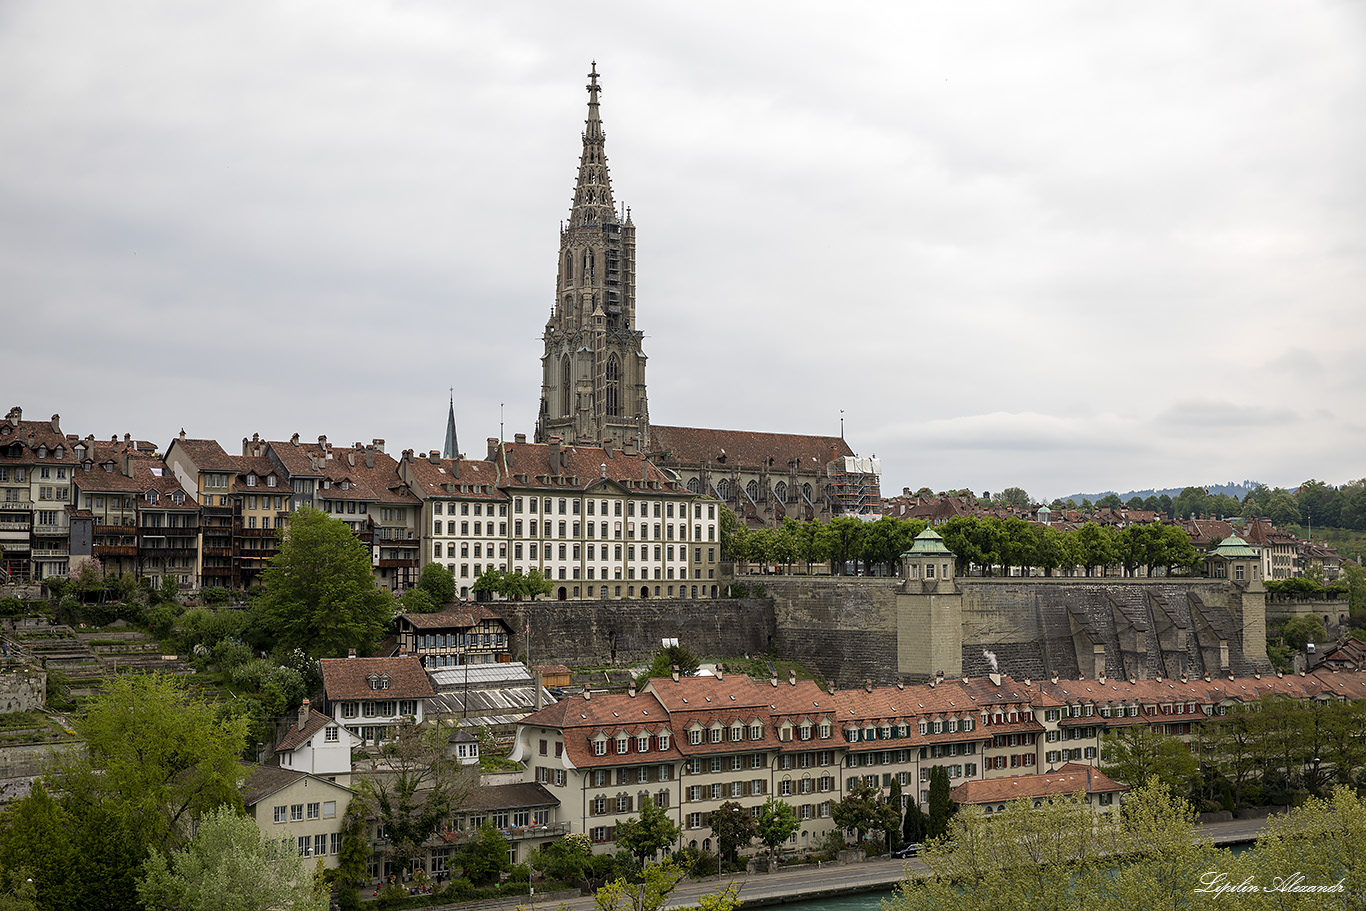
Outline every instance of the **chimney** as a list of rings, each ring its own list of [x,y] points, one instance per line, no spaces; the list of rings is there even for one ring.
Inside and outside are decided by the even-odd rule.
[[[487,456],[490,461],[496,458],[499,446],[499,440],[493,437],[489,437],[486,439],[487,445]]]
[[[302,731],[306,726],[310,710],[310,700],[305,696],[298,711],[298,716],[297,720],[298,730]]]
[[[788,679],[789,685],[795,687],[797,684],[797,677],[795,669],[789,669]]]
[[[628,686],[628,696],[631,698],[635,698],[637,693],[636,686],[633,680]]]
[[[1031,686],[1031,681],[1030,677],[1026,675],[1024,679],[1024,686],[1028,687]],[[1102,682],[1103,684],[1103,677]]]
[[[300,437],[299,433],[296,432],[292,434],[290,441],[293,446],[298,446]]]
[[[724,670],[722,665],[718,664],[715,670],[715,676],[718,681],[723,681],[724,677],[723,674]]]
[[[1056,671],[1051,674],[1051,682],[1054,686],[1059,682],[1059,677]]]
[[[770,677],[770,682],[772,687],[777,687],[778,683],[778,677],[776,669],[771,670]]]
[[[133,453],[125,451],[122,456],[121,461],[121,473],[126,477],[131,478],[133,475]]]
[[[517,444],[526,444],[526,433],[515,433],[514,436],[514,442]]]
[[[428,454],[428,460],[430,464],[436,465],[440,463],[441,455],[439,451],[435,450],[430,450]],[[373,456],[371,456],[371,461],[373,460]]]
[[[1103,686],[1106,685],[1107,677],[1103,674],[1098,677],[1098,683]]]
[[[535,711],[539,712],[543,706],[543,685],[544,687],[541,670],[534,670],[535,699]]]
[[[326,435],[321,435],[317,438],[319,447],[325,450],[328,447]]]
[[[1002,682],[1001,674],[993,672],[988,675],[988,677],[991,681],[993,685],[999,688]]]
[[[385,439],[381,438],[372,439],[373,448],[382,455],[385,451]]]
[[[61,433],[59,421],[60,419],[58,414],[53,414],[51,418],[51,429],[53,433],[61,435]]]
[[[18,406],[12,407],[7,416],[8,421],[13,427],[18,427],[22,419],[22,409]]]
[[[592,695],[589,683],[585,683],[583,689],[583,695],[585,700],[591,700]]]
[[[864,686],[865,692],[869,693],[873,693],[873,684],[871,678],[865,678],[864,682]]]
[[[672,665],[672,679],[677,683],[680,679],[680,669],[678,665]]]
[[[186,433],[183,427],[179,433],[178,438],[183,441],[186,437]]]
[[[347,451],[346,456],[347,461],[349,466],[354,468],[356,463],[354,451]]]
[[[242,457],[248,457],[251,455],[250,448],[250,442],[247,437],[244,436],[242,440]]]
[[[375,465],[375,451],[373,446],[365,447],[365,461],[367,468],[374,469]]]
[[[356,649],[352,648],[348,650],[348,658],[353,659],[357,657]]]

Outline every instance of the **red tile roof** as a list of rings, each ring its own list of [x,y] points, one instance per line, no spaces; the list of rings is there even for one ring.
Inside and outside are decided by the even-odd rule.
[[[325,694],[328,700],[367,698],[428,698],[435,695],[435,691],[419,659],[415,657],[393,657],[389,658],[366,658],[322,659],[320,663]],[[369,677],[375,674],[387,674],[391,680],[387,690],[371,689]]]
[[[1085,794],[1126,792],[1128,788],[1108,777],[1097,768],[1079,763],[1066,763],[1055,772],[968,781],[951,790],[951,799],[958,804],[991,804],[1002,803],[1021,798],[1034,799]]]
[[[804,470],[824,470],[825,465],[836,457],[856,455],[850,446],[839,436],[804,435],[780,433],[651,425],[651,453],[664,462],[683,463],[701,463],[756,466],[765,465],[785,471],[794,460]]]

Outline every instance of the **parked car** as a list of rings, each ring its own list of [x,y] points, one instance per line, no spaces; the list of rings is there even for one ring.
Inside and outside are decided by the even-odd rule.
[[[918,856],[921,845],[918,843],[910,843],[892,852],[892,857],[898,859],[904,859]]]

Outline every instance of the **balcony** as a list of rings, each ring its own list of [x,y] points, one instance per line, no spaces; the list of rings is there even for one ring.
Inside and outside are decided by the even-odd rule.
[[[205,557],[232,557],[236,555],[233,548],[229,547],[209,547],[207,546],[203,548],[202,552]]]
[[[93,546],[93,552],[96,557],[136,557],[137,553],[137,546],[127,545],[97,545]]]
[[[112,525],[94,525],[93,530],[94,535],[119,535],[132,534],[134,531],[133,523],[128,524]]]
[[[68,549],[64,548],[36,548],[31,551],[32,558],[54,558],[69,557],[70,553]]]
[[[245,537],[258,537],[272,538],[277,534],[277,529],[263,529],[241,528],[239,534]]]
[[[568,834],[570,830],[569,822],[555,822],[543,825],[511,828],[502,831],[503,835],[513,841],[537,838],[557,837]]]
[[[384,569],[407,568],[416,568],[418,564],[417,559],[379,559],[376,564],[380,568]]]
[[[32,533],[36,536],[59,537],[66,537],[69,533],[68,527],[63,525],[49,524],[35,524],[32,529]]]

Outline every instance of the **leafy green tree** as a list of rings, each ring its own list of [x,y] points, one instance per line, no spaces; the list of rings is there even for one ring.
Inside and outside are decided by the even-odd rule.
[[[650,665],[636,680],[638,687],[643,686],[647,680],[671,677],[674,667],[678,668],[681,677],[690,677],[698,675],[701,665],[700,658],[684,645],[670,645],[662,648],[656,653]]]
[[[721,555],[721,560],[741,560],[745,559],[743,554],[736,556],[737,534],[744,529],[734,511],[723,505],[719,505],[718,524],[718,532]]]
[[[1297,651],[1304,651],[1309,642],[1322,642],[1328,637],[1319,618],[1312,616],[1295,616],[1285,622],[1281,630],[1281,637],[1287,646]]]
[[[424,843],[478,786],[477,773],[448,756],[445,741],[448,730],[440,725],[421,725],[405,721],[391,728],[392,738],[382,750],[383,774],[361,778],[358,796],[389,835],[389,859],[397,869],[408,869]]]
[[[1136,787],[1155,777],[1179,797],[1188,794],[1199,772],[1199,762],[1183,741],[1165,734],[1154,733],[1148,725],[1127,725],[1103,736],[1101,743],[1101,768],[1104,773],[1122,784]]]
[[[144,876],[138,881],[138,892],[146,908],[179,911],[326,911],[327,897],[304,870],[296,851],[290,843],[264,837],[254,821],[225,806],[203,815],[195,836],[185,847],[174,852],[169,860],[155,850],[150,851]]]
[[[545,845],[540,849],[541,863],[547,878],[566,883],[585,878],[591,865],[592,857],[592,842],[586,833],[572,833]]]
[[[437,608],[455,600],[456,590],[456,583],[455,578],[451,570],[441,564],[432,562],[425,565],[421,571],[417,586],[428,594]]]
[[[273,646],[286,649],[300,648],[315,658],[345,656],[352,647],[363,653],[370,651],[386,630],[392,616],[392,598],[378,589],[372,577],[370,551],[345,524],[316,509],[307,508],[294,512],[278,551],[262,574],[263,591],[252,603],[252,614],[256,627]]]
[[[757,826],[753,815],[745,808],[733,801],[727,801],[703,818],[704,823],[712,832],[717,841],[719,855],[730,859],[732,863],[738,862],[738,850],[747,847],[758,834]]]
[[[480,574],[471,587],[471,591],[475,594],[477,600],[487,600],[491,596],[500,592],[505,588],[505,574],[492,566],[488,566]]]
[[[950,818],[955,814],[956,806],[950,797],[951,788],[946,768],[942,766],[934,766],[930,772],[929,807],[927,834],[931,837],[940,837],[946,832]]]
[[[1112,565],[1116,558],[1112,542],[1100,526],[1092,522],[1088,522],[1072,533],[1077,551],[1078,563],[1084,567],[1088,576],[1102,574],[1105,567]]]
[[[912,844],[921,843],[928,835],[928,820],[921,808],[916,795],[912,794],[903,818],[902,836],[905,843]]]
[[[902,829],[902,791],[899,778],[894,776],[885,802],[884,800],[886,821],[892,823],[884,830],[886,847],[889,852],[895,850],[898,846]]]
[[[105,686],[73,726],[86,745],[85,751],[60,754],[53,759],[41,791],[17,805],[10,820],[30,819],[26,829],[6,832],[5,850],[16,852],[50,851],[64,859],[62,868],[33,865],[41,880],[35,885],[45,896],[56,896],[54,908],[131,907],[137,902],[135,880],[152,849],[163,855],[182,845],[201,815],[223,804],[241,807],[238,785],[244,773],[237,760],[245,747],[246,719],[226,718],[201,697],[188,691],[178,678],[156,675],[121,675]],[[41,837],[36,845],[28,839],[59,819],[67,838]],[[58,795],[55,810],[45,795],[49,791]]]
[[[669,819],[668,812],[662,808],[656,807],[651,798],[647,795],[640,798],[639,815],[617,825],[616,832],[616,843],[639,858],[642,864],[661,850],[677,842],[680,834],[679,826]]]
[[[1304,893],[1302,902],[1278,904],[1276,908],[1360,908],[1360,896],[1366,894],[1366,805],[1355,789],[1339,785],[1326,799],[1311,798],[1288,814],[1272,817],[1257,843],[1254,862],[1263,881],[1271,882],[1273,877],[1301,877],[1305,885],[1331,885],[1342,881],[1343,892],[1329,895]]]
[[[1027,492],[1019,487],[1006,487],[999,495],[999,500],[1002,504],[1014,507],[1021,510],[1027,510],[1031,505],[1031,499]]]
[[[899,813],[893,814],[890,807],[882,797],[879,790],[861,783],[853,788],[845,797],[833,806],[830,818],[842,829],[857,831],[857,844],[862,846],[868,831],[887,831],[899,822]]]
[[[1099,508],[1112,509],[1119,509],[1124,505],[1120,498],[1116,493],[1112,492],[1096,501],[1095,506]]]
[[[500,874],[508,871],[512,867],[508,857],[510,842],[490,823],[484,823],[459,851],[458,861],[466,878],[476,884],[484,883],[495,879]]]
[[[360,911],[361,901],[357,885],[366,874],[370,851],[366,838],[367,818],[367,803],[363,800],[352,799],[343,817],[340,832],[341,840],[337,866],[331,873],[333,884],[336,889],[340,911]]]
[[[413,587],[406,591],[396,599],[395,614],[422,614],[435,612],[439,609],[437,604],[426,590],[420,587]]]
[[[843,574],[847,564],[858,559],[861,555],[866,526],[861,520],[849,517],[837,517],[824,526],[828,536],[828,548],[833,574]]]
[[[661,911],[668,899],[685,875],[685,871],[671,862],[667,861],[661,864],[648,866],[641,872],[641,882],[635,885],[622,878],[615,879],[596,891],[593,902],[599,911]],[[704,906],[703,911],[730,911],[730,908],[714,905],[709,909]],[[733,903],[734,893],[732,889],[730,896]]]
[[[25,870],[25,880],[32,878],[33,896],[39,908],[67,908],[64,885],[74,864],[74,850],[69,831],[72,824],[69,816],[52,798],[40,780],[34,784],[28,795],[10,806],[0,823],[0,870]]]
[[[756,822],[759,840],[769,848],[770,856],[776,856],[777,849],[789,839],[800,828],[801,822],[793,808],[786,802],[769,797],[763,806]]]

